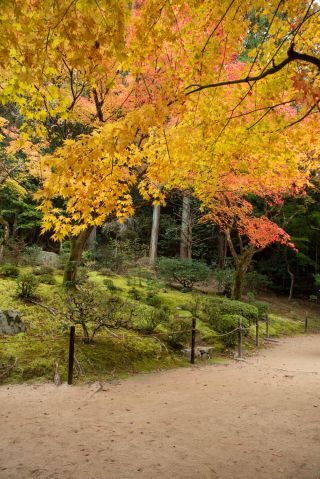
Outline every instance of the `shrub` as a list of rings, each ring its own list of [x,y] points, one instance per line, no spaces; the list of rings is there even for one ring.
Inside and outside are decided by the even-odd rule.
[[[161,307],[163,302],[161,297],[154,292],[155,291],[150,290],[147,294],[146,300],[145,301],[147,304],[156,308],[160,308]]]
[[[268,314],[269,308],[269,304],[265,302],[256,300],[252,303],[258,310],[259,316],[260,319],[264,317]]]
[[[225,268],[223,269],[218,269],[214,270],[213,275],[217,282],[218,290],[219,292],[224,294],[229,293],[227,294],[231,293],[233,286],[235,273],[234,269],[230,268]]]
[[[19,273],[19,270],[17,266],[10,264],[6,264],[2,266],[1,271],[1,275],[5,277],[9,277],[14,278],[18,277]]]
[[[19,275],[17,279],[16,290],[18,298],[19,297],[25,299],[31,299],[37,296],[36,295],[36,294],[39,283],[38,278],[31,273],[24,273],[20,275]]]
[[[245,288],[250,291],[263,291],[271,287],[272,286],[272,282],[268,277],[267,275],[259,273],[255,271],[250,271],[246,273],[245,280]]]
[[[33,269],[33,274],[38,275],[53,275],[55,271],[53,267],[49,266],[47,266],[43,265]]]
[[[84,342],[89,343],[94,337],[97,331],[104,328],[107,329],[131,328],[132,324],[134,309],[134,305],[128,301],[124,301],[120,297],[115,295],[111,296],[107,296],[92,283],[90,281],[78,285],[72,290],[67,291],[64,300],[64,307],[61,313],[63,318],[67,318],[71,323],[81,325],[84,336]]]
[[[14,240],[11,239],[4,249],[4,257],[7,262],[16,265],[20,264],[24,257],[23,255],[26,247],[24,240],[19,238]]]
[[[39,278],[40,282],[44,284],[53,285],[57,284],[56,283],[56,280],[53,274],[49,274],[49,273],[47,274],[42,274]]]
[[[131,298],[137,301],[141,299],[142,299],[142,293],[134,287],[128,290],[128,293]]]
[[[169,318],[167,310],[160,308],[158,309],[141,306],[135,309],[136,325],[136,329],[143,332],[148,333],[152,333],[160,324],[164,324],[168,322]]]
[[[190,341],[191,335],[191,326],[192,328],[191,318],[176,316],[168,321],[167,331],[167,335],[166,339],[172,346],[176,348],[180,348],[186,345]]]
[[[229,333],[237,328],[241,319],[242,322],[242,328],[249,328],[249,321],[241,315],[237,314],[225,314],[219,318],[214,326],[214,328],[218,333],[223,334]],[[228,347],[233,347],[237,344],[238,336],[237,330],[234,333],[221,337],[222,342]],[[244,331],[245,336],[249,331]]]
[[[99,269],[99,273],[104,276],[115,276],[115,273],[108,268],[106,267],[102,267]]]
[[[160,276],[170,281],[176,281],[183,286],[183,288],[190,290],[196,282],[201,282],[206,281],[209,277],[210,270],[207,265],[199,261],[193,260],[182,260],[175,258],[166,258],[164,257],[159,259],[158,264],[158,268]]]
[[[136,276],[130,275],[127,278],[126,282],[128,286],[138,287],[142,287],[143,286],[141,280],[142,279]]]
[[[79,285],[88,282],[89,278],[89,276],[88,272],[84,267],[80,267],[77,272],[76,279],[75,283]]]
[[[42,248],[36,245],[31,245],[33,246],[26,247],[24,253],[24,259],[25,263],[32,266],[38,264],[40,252],[42,251]]]
[[[117,291],[118,289],[114,284],[113,280],[107,278],[103,280],[103,283],[109,291]]]
[[[207,321],[211,324],[214,322],[216,317],[230,314],[235,315],[240,315],[246,319],[250,322],[255,321],[258,316],[258,308],[254,305],[226,298],[221,298],[217,297],[215,298],[211,298],[205,301],[204,306],[204,313],[205,311]]]

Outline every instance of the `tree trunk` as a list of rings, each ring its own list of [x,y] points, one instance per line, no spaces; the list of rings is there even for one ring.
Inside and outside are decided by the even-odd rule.
[[[227,244],[225,235],[222,231],[218,231],[218,266],[220,269],[224,269],[225,268],[226,248]]]
[[[84,230],[76,237],[71,237],[71,243],[70,254],[64,270],[64,276],[63,283],[67,285],[73,285],[76,279],[77,270],[81,260],[82,254],[85,248],[88,239],[94,227],[89,227]]]
[[[9,224],[0,214],[0,225],[2,226],[3,230],[3,237],[2,241],[0,245],[0,263],[3,259],[4,251],[5,246],[8,244],[10,236],[10,231]]]
[[[12,227],[11,241],[12,241],[16,238],[17,230],[18,232],[17,226],[18,228],[17,214],[15,214],[14,217],[14,221]]]
[[[287,268],[287,271],[290,277],[290,287],[289,292],[288,301],[291,301],[293,296],[294,283],[295,279],[294,273],[290,270],[290,267],[288,259],[287,250],[285,252],[285,260]]]
[[[242,295],[245,273],[243,269],[242,264],[239,262],[236,266],[234,284],[232,294],[232,298],[236,300],[240,300]]]
[[[182,212],[181,230],[180,251],[180,259],[184,260],[192,258],[192,235],[191,212],[191,198],[187,195],[183,195]]]
[[[253,254],[250,254],[247,250],[243,255],[238,257],[238,261],[235,264],[236,269],[235,272],[235,278],[232,296],[234,300],[241,300],[243,289],[245,277],[252,259]]]
[[[160,217],[160,205],[155,205],[154,204],[153,209],[152,227],[151,234],[150,246],[149,255],[149,262],[150,266],[154,267],[157,259],[158,239],[159,235]]]
[[[245,276],[254,255],[256,253],[262,249],[255,249],[252,245],[248,245],[244,248],[241,241],[240,244],[240,254],[237,253],[232,241],[231,234],[231,230],[226,230],[225,234],[226,240],[233,258],[235,267],[235,279],[232,294],[232,299],[240,300],[242,295]]]
[[[97,227],[95,226],[93,227],[88,240],[88,247],[91,252],[93,252],[95,251],[96,241],[97,231]]]
[[[288,272],[290,276],[290,288],[289,292],[288,301],[291,301],[293,296],[294,281],[295,279],[294,274],[290,271],[288,269]]]

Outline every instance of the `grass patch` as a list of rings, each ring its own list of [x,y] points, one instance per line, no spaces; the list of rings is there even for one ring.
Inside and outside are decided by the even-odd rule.
[[[0,278],[0,309],[15,309],[20,311],[28,331],[12,337],[0,338],[0,381],[14,383],[52,380],[56,363],[59,363],[59,372],[62,380],[67,381],[68,334],[63,331],[63,318],[51,314],[44,308],[18,299],[15,295],[16,282],[14,278]],[[98,333],[93,344],[83,344],[78,338],[76,342],[74,382],[111,379],[115,377],[124,377],[131,374],[188,365],[187,361],[178,351],[150,336],[146,337],[138,333],[115,330],[116,337],[104,332]],[[128,285],[128,277],[113,275],[109,276],[117,289],[114,293],[133,302],[130,292],[132,285],[141,293],[141,299],[135,302],[148,306],[148,292],[153,291],[167,309],[172,322],[177,318],[191,318],[190,306],[194,303],[194,294],[184,292],[141,278],[131,278]],[[273,336],[299,334],[303,332],[304,328],[300,321],[304,320],[301,309],[290,303],[290,310],[285,310],[283,305],[277,314],[275,305],[270,316],[269,335]],[[197,344],[212,345],[214,349],[214,356],[208,363],[226,363],[226,350],[223,342],[204,318],[197,321]],[[62,303],[62,275],[55,271],[56,284],[52,285],[41,283],[38,288],[39,299],[43,304],[58,310]],[[111,294],[103,282],[107,276],[94,272],[89,272],[90,279],[107,294]],[[244,346],[248,351],[254,349],[255,326],[251,325],[249,335],[244,340]],[[319,325],[313,316],[310,320],[310,332]],[[2,373],[8,365],[16,364],[7,376]],[[265,336],[265,325],[260,322],[260,338]],[[157,330],[164,333],[168,326],[162,323]],[[215,294],[207,294],[202,297],[215,299]],[[77,325],[77,337],[82,336],[82,332]],[[24,272],[30,272],[31,268],[19,268]],[[189,337],[185,345],[189,346]]]

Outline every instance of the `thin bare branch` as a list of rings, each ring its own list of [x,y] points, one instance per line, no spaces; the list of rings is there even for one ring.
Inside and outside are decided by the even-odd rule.
[[[217,23],[214,28],[211,32],[206,41],[201,51],[202,55],[203,54],[206,48],[212,37],[219,27],[224,19],[235,2],[235,0],[231,0],[230,4],[229,5],[226,10]]]

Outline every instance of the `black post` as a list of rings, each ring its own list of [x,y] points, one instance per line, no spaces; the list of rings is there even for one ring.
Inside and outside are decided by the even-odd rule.
[[[268,340],[269,336],[269,316],[267,312],[266,317],[266,337]]]
[[[69,345],[69,355],[68,374],[68,384],[72,386],[73,378],[73,374],[74,356],[74,352],[75,332],[75,327],[73,324],[70,328]]]
[[[191,364],[195,364],[195,349],[196,331],[196,318],[192,318],[192,322],[191,339],[191,358],[190,360]]]
[[[305,323],[304,332],[307,333],[308,329],[308,315],[306,311],[305,316]]]
[[[256,346],[259,347],[259,319],[257,316],[256,321]]]
[[[239,319],[238,328],[238,358],[241,359],[242,359],[242,319]]]

